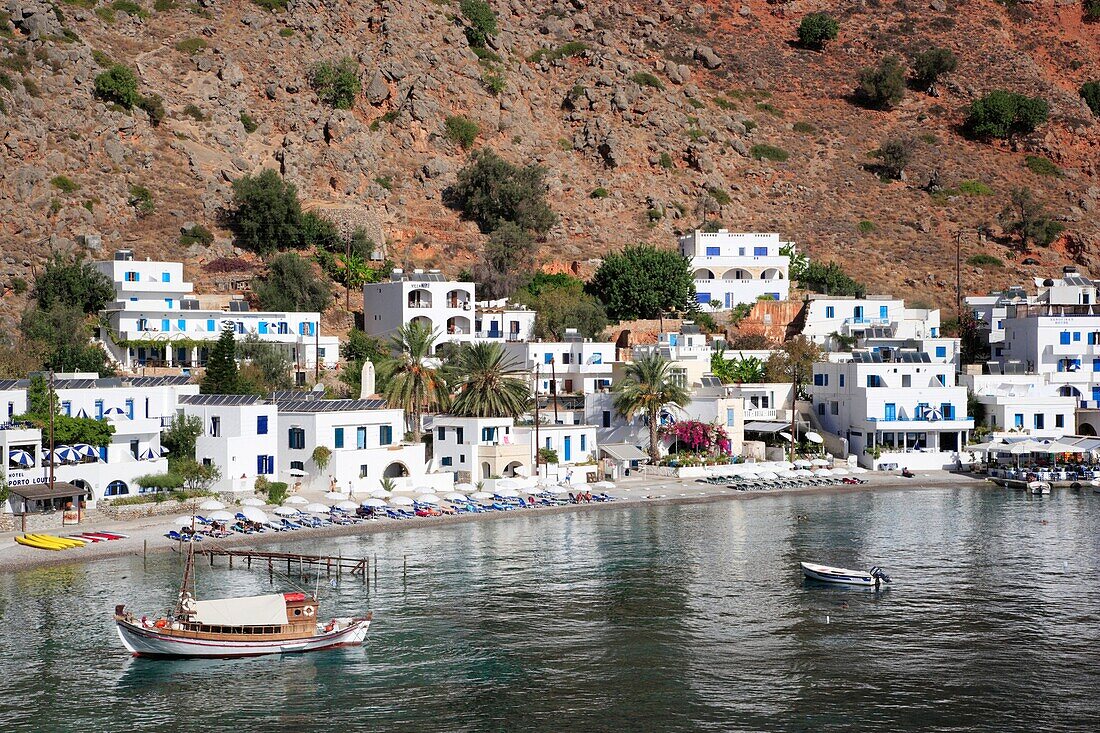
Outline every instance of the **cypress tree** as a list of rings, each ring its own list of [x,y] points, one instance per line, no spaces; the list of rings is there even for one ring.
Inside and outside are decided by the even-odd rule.
[[[218,341],[210,353],[207,363],[206,370],[201,387],[202,392],[208,394],[235,394],[238,389],[238,367],[236,361],[236,355],[234,335],[234,326],[230,323],[226,323],[223,327]]]

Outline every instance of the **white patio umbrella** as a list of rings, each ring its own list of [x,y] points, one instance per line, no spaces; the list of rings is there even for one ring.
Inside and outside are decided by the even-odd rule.
[[[568,493],[571,491],[571,487],[559,485],[553,485],[545,488],[545,492],[555,495],[563,495]]]
[[[266,502],[258,498],[254,497],[248,497],[242,500],[241,500],[240,504],[245,507],[261,507],[266,506]]]
[[[214,511],[208,518],[213,521],[217,521],[222,522],[235,520],[235,515],[226,510],[220,510],[218,511]]]
[[[298,510],[292,507],[286,506],[279,506],[274,509],[274,514],[281,516],[287,517],[296,516],[300,513]]]
[[[24,466],[28,466],[32,464],[34,460],[33,455],[26,451],[19,449],[9,450],[8,459],[10,464]]]
[[[309,503],[308,499],[302,496],[297,495],[286,498],[283,502],[283,505],[294,505],[303,506]]]
[[[805,468],[800,468],[792,471],[792,476],[805,477],[809,477],[813,475],[811,471]]]
[[[519,487],[520,483],[514,479],[501,479],[496,482],[495,487],[499,490],[515,489]]]
[[[116,407],[106,409],[103,413],[103,416],[106,417],[120,419],[118,418],[128,419],[128,412],[122,408]]]
[[[526,477],[529,475],[529,469],[523,466],[519,466],[514,469],[514,471],[517,476]]]
[[[497,491],[496,494],[501,497],[506,498],[515,498],[519,496],[518,492],[514,489],[510,488],[506,488]]]
[[[304,507],[304,511],[317,514],[328,514],[330,511],[330,507],[326,505],[318,503],[310,503]]]
[[[183,526],[191,526],[193,522],[197,525],[201,524],[191,515],[184,515],[176,518],[177,528]]]
[[[605,490],[610,490],[615,488],[615,484],[609,481],[597,481],[593,486],[598,489]]]
[[[785,461],[780,461],[775,464],[777,469],[784,469],[788,470],[793,468],[796,466],[792,462],[784,460]]]
[[[764,471],[759,474],[759,478],[763,480],[773,480],[778,478],[778,474],[773,471]]]
[[[831,473],[835,476],[842,476],[847,475],[851,472],[847,469],[841,468],[834,468]]]
[[[213,511],[224,510],[227,506],[223,503],[214,499],[208,499],[201,503],[198,508],[203,511]]]
[[[755,480],[761,477],[757,472],[751,471],[745,471],[740,474],[740,478],[748,480]]]
[[[46,454],[46,460],[50,461],[55,464],[64,462],[65,463],[78,461],[81,456],[79,452],[69,446],[60,445],[55,447],[53,451]]]
[[[470,499],[480,500],[484,500],[491,499],[494,497],[491,493],[483,491],[478,491],[470,494]]]
[[[431,504],[435,505],[440,503],[440,499],[437,495],[430,493],[426,493],[417,496],[416,501],[426,504]]]
[[[387,506],[387,502],[379,498],[370,498],[360,503],[362,507],[368,507],[379,508]]]
[[[832,464],[830,461],[823,459],[813,459],[810,464],[815,467],[828,467]]]
[[[358,506],[355,502],[347,500],[343,500],[334,505],[334,508],[346,511],[352,511],[357,510]]]
[[[82,456],[90,458],[98,458],[99,454],[98,449],[90,444],[79,443],[73,445],[72,448],[80,453]]]
[[[444,495],[445,499],[453,501],[468,501],[468,497],[464,494],[456,491],[454,492],[450,492]]]
[[[332,500],[340,500],[346,498],[346,494],[342,492],[331,491],[324,494],[324,498]]]
[[[246,506],[242,508],[240,513],[244,515],[247,520],[259,523],[266,523],[269,519],[266,513],[254,506]]]
[[[822,436],[816,432],[812,431],[808,431],[805,435],[806,440],[812,443],[818,444],[822,444],[824,440]]]
[[[814,469],[816,470],[812,471],[813,476],[823,477],[832,475],[832,470],[825,468]]]
[[[389,502],[391,505],[398,506],[411,506],[414,504],[414,500],[410,497],[401,495],[391,497]]]
[[[470,493],[476,490],[475,485],[467,482],[461,482],[454,484],[454,490],[458,492]]]
[[[808,460],[803,459],[799,459],[794,462],[794,466],[798,468],[809,468],[812,466],[812,462]]]
[[[385,499],[389,498],[392,494],[392,492],[385,490],[387,489],[378,488],[369,492],[371,497]]]
[[[867,473],[868,469],[860,466],[856,466],[851,469],[852,474],[860,474]]]

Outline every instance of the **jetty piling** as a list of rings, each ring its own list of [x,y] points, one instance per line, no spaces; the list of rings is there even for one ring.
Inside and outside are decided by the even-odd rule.
[[[214,557],[219,556],[227,557],[229,566],[232,570],[234,558],[245,558],[247,569],[251,569],[253,560],[266,561],[269,576],[273,578],[275,561],[287,563],[287,576],[292,573],[295,561],[297,562],[299,575],[303,577],[307,570],[324,570],[328,576],[335,573],[338,579],[346,572],[366,578],[368,570],[368,562],[366,558],[358,559],[339,556],[311,555],[295,553],[270,552],[248,549],[226,549],[210,547],[196,547],[195,554],[207,554],[210,558],[210,565],[214,565]]]

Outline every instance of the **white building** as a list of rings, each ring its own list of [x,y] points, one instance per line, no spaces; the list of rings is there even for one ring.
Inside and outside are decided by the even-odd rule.
[[[554,425],[540,424],[537,428],[533,425],[524,425],[514,428],[518,438],[523,444],[554,452],[557,458],[557,463],[544,466],[542,470],[561,480],[568,478],[572,484],[582,484],[595,479],[598,468],[597,462],[598,452],[597,430],[595,426],[584,424]]]
[[[449,281],[437,270],[405,272],[401,269],[394,269],[390,281],[365,285],[363,289],[364,329],[367,334],[387,339],[406,323],[419,323],[438,332],[437,348],[446,343],[470,343],[474,340],[475,318],[474,283]]]
[[[314,368],[317,358],[326,367],[335,366],[339,358],[339,339],[319,334],[320,313],[251,312],[245,300],[229,300],[212,307],[193,295],[193,283],[184,280],[183,263],[134,260],[132,250],[118,250],[114,260],[94,263],[96,268],[110,279],[115,289],[115,299],[104,308],[107,326],[101,330],[101,339],[110,356],[126,370],[142,366],[170,366],[191,367],[204,365],[210,349],[228,323],[240,339],[251,333],[264,342],[280,345],[288,352],[299,371]]]
[[[581,337],[575,329],[567,329],[565,340],[560,342],[512,342],[505,345],[507,351],[525,370],[532,371],[538,368],[538,379],[534,386],[537,394],[589,394],[610,389],[616,356],[616,344],[609,342],[596,342]]]
[[[533,334],[536,312],[528,307],[510,303],[506,299],[477,302],[475,317],[475,340],[501,343],[530,340]]]
[[[967,415],[966,387],[956,385],[955,370],[951,363],[934,361],[924,352],[892,352],[888,355],[858,349],[849,355],[835,355],[837,360],[815,363],[811,391],[814,410],[822,429],[847,441],[848,452],[857,455],[864,466],[876,468],[936,469],[953,466],[967,444],[974,421]]]
[[[960,381],[984,407],[985,415],[982,424],[990,429],[994,437],[1029,436],[1038,439],[1058,438],[1076,433],[1075,411],[1077,406],[1075,398],[1059,394],[1059,386],[1046,383],[1040,375],[1010,374],[962,374]]]
[[[534,464],[534,455],[530,441],[519,439],[512,418],[461,417],[450,415],[437,415],[432,420],[434,460],[439,470],[453,473],[457,480],[474,482],[495,477],[509,477],[531,475]]]
[[[899,341],[940,338],[940,311],[936,309],[922,309],[906,308],[904,300],[877,296],[862,298],[810,295],[805,310],[805,323],[802,334],[813,342],[829,350],[840,350],[841,344],[837,338],[856,339],[862,347],[864,339],[873,339]]]
[[[281,481],[287,477],[279,460],[276,406],[256,395],[209,395],[198,394],[181,397],[180,410],[183,414],[201,418],[203,429],[196,442],[195,460],[207,465],[213,464],[219,469],[220,477],[211,490],[218,492],[253,492],[257,477],[262,476],[269,481]]]
[[[198,394],[199,386],[180,376],[161,377],[101,378],[95,373],[55,374],[54,388],[60,412],[68,416],[104,420],[114,428],[109,444],[96,448],[93,455],[86,455],[75,461],[55,463],[55,480],[69,482],[85,490],[93,501],[101,498],[137,494],[142,490],[135,482],[137,477],[167,472],[167,461],[160,446],[160,434],[175,412],[177,402],[182,396]],[[25,412],[30,380],[0,380],[0,403],[8,420]],[[48,468],[40,456],[32,466],[18,468],[35,476],[45,476]]]
[[[319,399],[313,394],[283,394],[277,400],[279,465],[285,468],[288,483],[300,480],[314,488],[326,488],[334,481],[342,493],[350,487],[365,498],[366,492],[379,488],[382,479],[390,478],[398,488],[428,488],[447,491],[453,484],[452,474],[427,474],[424,444],[404,442],[404,415],[402,410],[386,408],[384,400]],[[319,445],[331,450],[327,464],[322,469],[313,458],[314,451]]]
[[[777,233],[735,233],[722,229],[714,234],[697,230],[679,238],[679,248],[682,255],[689,258],[694,272],[698,303],[704,310],[726,310],[743,303],[752,303],[761,298],[787,300],[789,293],[789,256],[781,254],[781,249],[794,243],[783,242]],[[711,306],[711,301],[718,301],[718,307]]]

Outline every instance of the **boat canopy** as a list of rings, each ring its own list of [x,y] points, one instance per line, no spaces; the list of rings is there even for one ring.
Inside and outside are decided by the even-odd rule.
[[[238,626],[256,626],[283,625],[287,623],[286,601],[283,594],[270,594],[258,596],[226,599],[196,601],[191,621],[207,625]]]

